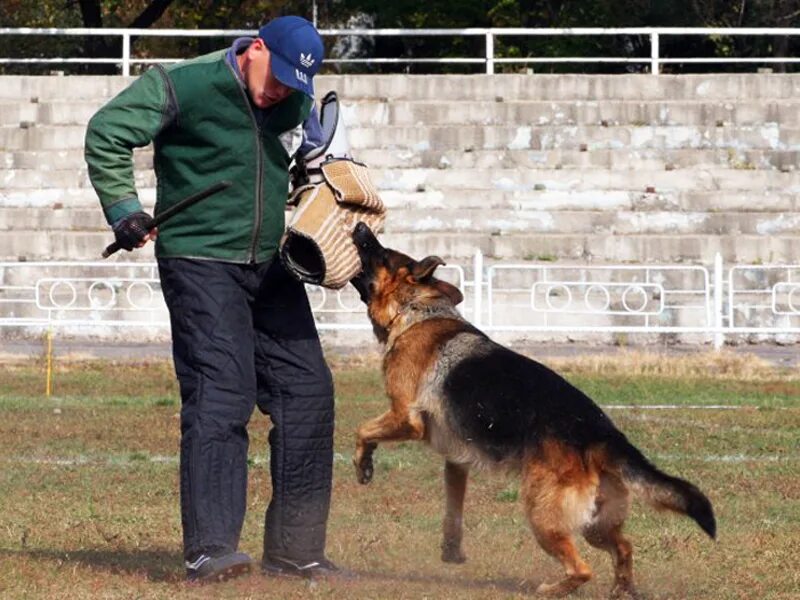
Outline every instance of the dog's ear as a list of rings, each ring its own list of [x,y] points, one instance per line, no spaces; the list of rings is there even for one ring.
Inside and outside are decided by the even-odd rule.
[[[419,281],[431,276],[437,267],[446,264],[439,256],[429,256],[415,263],[413,267],[411,268],[410,273],[414,280]]]
[[[414,264],[410,271],[410,278],[416,282],[426,280],[425,283],[436,290],[441,294],[448,297],[455,306],[463,301],[463,295],[458,288],[447,282],[431,277],[436,268],[446,264],[439,256],[429,256]]]
[[[436,279],[434,279],[433,286],[440,292],[451,300],[454,306],[460,304],[464,299],[462,292],[455,286],[447,282]]]

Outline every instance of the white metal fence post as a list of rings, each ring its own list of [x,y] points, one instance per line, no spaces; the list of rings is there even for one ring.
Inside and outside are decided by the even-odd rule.
[[[473,292],[474,296],[473,301],[473,323],[476,327],[480,327],[482,323],[482,304],[483,264],[483,255],[479,248],[475,254],[473,264]]]
[[[130,33],[122,33],[122,75],[126,77],[130,75]]]
[[[714,338],[714,346],[715,350],[719,350],[724,345],[724,333],[722,332],[723,322],[723,297],[724,293],[723,286],[723,263],[721,253],[716,253],[714,263],[714,325],[715,329]]]
[[[651,74],[658,75],[660,70],[659,53],[660,55],[659,40],[659,32],[651,32],[650,36],[651,46]]]
[[[486,33],[485,37],[486,45],[486,74],[494,74],[494,35],[491,31]]]

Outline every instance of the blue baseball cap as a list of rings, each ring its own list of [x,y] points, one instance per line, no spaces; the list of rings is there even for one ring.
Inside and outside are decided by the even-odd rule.
[[[321,67],[324,57],[324,49],[321,37],[311,22],[298,16],[284,16],[272,20],[259,29],[258,35],[270,50],[270,66],[273,74],[280,82],[289,87],[301,91],[310,97],[314,97],[313,77]]]

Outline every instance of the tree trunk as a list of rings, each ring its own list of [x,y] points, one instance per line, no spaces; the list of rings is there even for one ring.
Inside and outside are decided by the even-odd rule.
[[[83,55],[87,58],[108,58],[121,56],[121,39],[115,43],[109,44],[106,38],[95,35],[90,35],[83,38]],[[91,28],[103,28],[103,23],[100,0],[79,0],[79,4],[84,27]],[[90,74],[115,74],[119,72],[117,66],[113,64],[87,64],[80,67],[81,71]]]
[[[83,44],[83,55],[90,58],[122,58],[122,40],[120,36],[114,35],[109,37],[93,36],[85,36]],[[132,28],[148,28],[158,20],[172,3],[174,0],[152,0],[145,8],[127,27]],[[79,0],[82,19],[84,27],[103,28],[103,20],[101,6],[101,0]],[[102,64],[100,65],[84,65],[83,70],[88,73],[97,74],[116,74],[120,72],[118,66],[113,64]],[[132,36],[131,43],[132,48],[136,38]]]
[[[148,28],[153,24],[161,17],[168,7],[172,4],[173,0],[154,0],[127,26],[130,28]]]

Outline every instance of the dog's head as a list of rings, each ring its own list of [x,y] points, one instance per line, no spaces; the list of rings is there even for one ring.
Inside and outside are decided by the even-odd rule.
[[[367,304],[369,316],[375,327],[376,335],[384,342],[391,327],[403,310],[412,305],[436,305],[444,304],[455,306],[463,300],[463,296],[458,288],[433,276],[434,270],[445,262],[437,256],[430,256],[418,261],[402,253],[382,246],[368,226],[363,223],[358,223],[352,235],[362,264],[362,271],[351,281],[359,293],[362,301]]]

